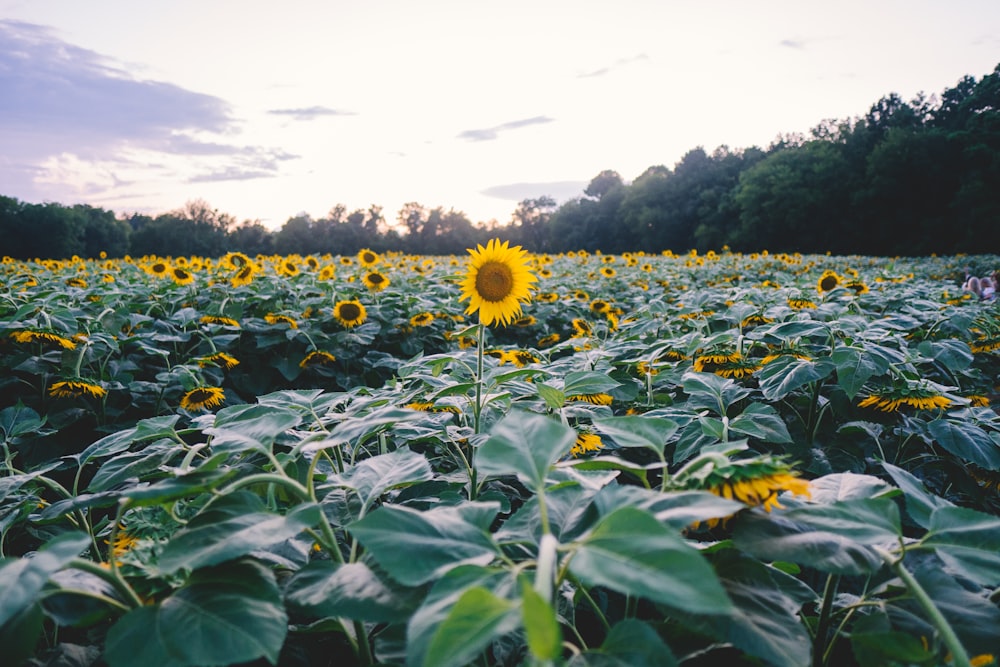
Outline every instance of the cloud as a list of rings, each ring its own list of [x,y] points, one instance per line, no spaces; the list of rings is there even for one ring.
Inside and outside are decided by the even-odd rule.
[[[327,116],[347,116],[356,115],[354,112],[346,111],[320,106],[312,106],[312,107],[288,109],[274,109],[266,112],[273,115],[288,116],[297,121],[308,121]]]
[[[585,181],[555,181],[553,182],[524,182],[495,185],[482,190],[480,194],[500,199],[514,201],[520,201],[530,198],[537,198],[548,195],[560,203],[582,195],[589,182]]]
[[[780,46],[797,50],[804,50],[806,47],[806,42],[801,40],[784,39],[779,42]]]
[[[611,65],[588,72],[577,75],[577,78],[594,78],[603,76],[609,73],[613,70],[636,63],[648,61],[649,59],[646,53],[641,53],[637,55],[627,58],[618,59]]]
[[[458,135],[458,138],[470,141],[487,141],[496,140],[501,132],[517,129],[528,126],[553,122],[555,119],[545,116],[537,116],[531,118],[523,119],[509,122],[488,128],[468,130],[464,131]]]

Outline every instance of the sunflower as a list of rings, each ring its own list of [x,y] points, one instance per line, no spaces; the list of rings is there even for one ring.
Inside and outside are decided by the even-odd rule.
[[[277,267],[277,272],[281,275],[292,277],[296,276],[300,273],[300,269],[297,263],[289,258],[282,260]]]
[[[600,269],[600,274],[606,278],[611,278],[616,277],[617,273],[615,269],[609,266],[605,266]]]
[[[841,277],[835,272],[831,270],[825,270],[817,282],[817,291],[821,293],[833,290],[841,284]]]
[[[611,404],[613,399],[611,395],[604,393],[593,393],[591,394],[580,394],[568,396],[566,400],[585,402],[595,405],[606,406]]]
[[[49,389],[49,396],[59,398],[77,398],[89,396],[96,398],[102,398],[108,393],[103,387],[98,384],[84,380],[67,380],[53,383]]]
[[[906,395],[894,390],[883,394],[871,394],[860,402],[858,407],[874,407],[884,412],[892,412],[897,411],[904,406],[912,407],[917,409],[930,410],[949,407],[952,403],[950,399],[942,395],[919,389],[915,391],[911,390]]]
[[[537,298],[538,301],[546,303],[553,303],[559,301],[559,295],[554,292],[546,292],[538,295]]]
[[[370,291],[376,292],[381,291],[387,287],[390,283],[390,280],[383,274],[377,271],[371,271],[366,274],[363,279],[363,282]]]
[[[990,403],[990,399],[986,396],[982,395],[973,394],[965,397],[969,400],[970,406],[975,407],[989,407]]]
[[[198,359],[198,365],[202,367],[213,365],[226,369],[232,369],[240,363],[237,359],[224,352],[217,352]]]
[[[192,283],[194,280],[193,274],[184,268],[176,266],[171,269],[171,276],[176,284],[185,285]]]
[[[610,305],[607,301],[600,299],[594,299],[590,304],[590,310],[595,313],[605,313],[609,311]]]
[[[336,273],[335,269],[332,265],[328,265],[323,267],[320,271],[318,275],[318,280],[323,281],[328,281],[334,279]]]
[[[154,276],[162,278],[167,276],[172,268],[168,262],[162,261],[156,261],[148,267],[147,272]]]
[[[578,457],[590,452],[600,451],[604,445],[599,435],[592,433],[579,433],[573,446],[570,451],[571,456]]]
[[[85,280],[81,278],[75,277],[66,280],[65,283],[68,287],[86,288],[87,284]]]
[[[188,411],[194,411],[207,410],[217,407],[223,403],[225,399],[225,395],[223,389],[218,387],[198,387],[184,394],[181,399],[180,404],[181,408]]]
[[[237,320],[222,316],[205,315],[201,317],[199,321],[204,324],[209,324],[234,327],[239,328],[240,324]]]
[[[536,363],[540,360],[528,350],[511,350],[508,355],[508,359],[514,363],[518,367],[523,367],[529,364]]]
[[[294,319],[289,316],[271,313],[265,314],[265,321],[270,324],[278,324],[283,323],[288,325],[292,329],[298,329],[298,324]]]
[[[518,327],[524,328],[533,326],[537,323],[537,319],[533,316],[523,316],[516,319],[512,322],[513,326]]]
[[[554,333],[543,337],[538,341],[537,348],[545,348],[550,347],[560,342],[561,337],[558,333]]]
[[[696,357],[693,367],[696,372],[706,372],[713,373],[721,377],[738,379],[749,377],[762,368],[762,363],[755,359],[745,358],[737,352],[727,355],[707,355]]]
[[[231,287],[238,287],[250,284],[253,280],[255,273],[255,266],[249,261],[240,267],[238,271],[234,274],[230,280]]]
[[[333,364],[336,360],[336,356],[324,351],[315,350],[307,354],[300,363],[300,367],[304,368],[329,365]]]
[[[246,254],[236,251],[228,252],[220,261],[221,264],[226,267],[232,269],[245,267],[250,265],[253,263]]]
[[[818,308],[816,304],[810,300],[798,298],[791,298],[787,300],[787,305],[791,308],[796,310],[807,309],[813,309]]]
[[[431,402],[413,402],[405,405],[404,407],[409,409],[423,412],[440,413],[446,413],[459,414],[460,410],[456,406],[446,405],[436,405]]]
[[[12,332],[11,335],[16,342],[24,344],[37,342],[40,343],[54,344],[66,350],[74,350],[76,347],[76,343],[69,339],[54,333],[28,330]]]
[[[461,283],[461,301],[470,300],[465,313],[470,315],[478,311],[481,323],[488,325],[499,323],[505,326],[521,314],[521,304],[530,301],[533,284],[538,278],[528,270],[528,253],[519,246],[509,246],[509,242],[492,239],[485,247],[480,245],[475,249],[469,249],[470,257],[466,274]]]
[[[334,318],[343,326],[348,328],[352,328],[365,322],[367,315],[364,305],[356,299],[352,300],[340,301],[335,304],[333,314]]]
[[[870,292],[869,287],[863,282],[858,280],[854,280],[844,284],[844,287],[853,291],[854,291],[855,295],[859,296]]]
[[[435,320],[435,316],[429,312],[421,312],[411,317],[409,321],[412,326],[417,327],[424,327],[429,326]]]
[[[702,469],[688,480],[688,487],[694,486],[708,491],[720,497],[741,502],[751,507],[763,507],[769,514],[773,508],[785,509],[778,501],[778,493],[785,492],[806,497],[811,497],[809,482],[798,477],[798,473],[780,459],[772,457],[739,461],[730,461],[716,467],[706,475]],[[707,523],[709,528],[713,528],[730,517],[708,519]],[[697,528],[698,522],[692,527]]]
[[[357,256],[360,265],[365,268],[369,268],[375,265],[381,261],[381,256],[369,249],[365,248],[360,250]]]
[[[771,318],[758,314],[754,314],[748,316],[741,321],[740,326],[743,328],[748,328],[773,322]]]
[[[573,337],[581,337],[590,335],[592,333],[592,329],[591,325],[588,321],[581,318],[574,318],[571,322],[574,332]]]

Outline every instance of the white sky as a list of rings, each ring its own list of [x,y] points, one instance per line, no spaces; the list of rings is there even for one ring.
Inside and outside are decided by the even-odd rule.
[[[824,119],[860,116],[881,97],[895,91],[908,101],[919,92],[938,94],[967,74],[979,79],[1000,64],[1000,4],[997,0],[788,2],[637,0],[569,1],[321,0],[182,0],[137,2],[120,0],[0,0],[0,194],[32,202],[87,203],[121,212],[161,213],[198,198],[239,219],[259,219],[273,229],[301,211],[320,218],[339,202],[352,210],[378,204],[391,222],[406,201],[464,211],[472,221],[507,221],[520,199],[548,194],[561,202],[578,195],[602,169],[615,169],[628,182],[653,165],[673,166],[691,148],[767,146],[779,133],[806,132]]]

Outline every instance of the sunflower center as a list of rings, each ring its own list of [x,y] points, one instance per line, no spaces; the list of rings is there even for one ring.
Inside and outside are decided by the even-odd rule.
[[[366,263],[374,263],[376,259],[374,255],[370,253],[364,253],[362,256],[362,260]]]
[[[493,261],[488,261],[481,266],[476,276],[475,287],[478,294],[486,301],[495,302],[502,301],[510,295],[513,287],[513,274],[509,267],[504,263]]]
[[[832,276],[828,276],[823,278],[821,282],[821,286],[824,291],[828,291],[832,289],[837,286],[837,281],[836,277]]]
[[[374,273],[375,274],[370,274],[368,278],[371,283],[375,284],[379,284],[383,282],[384,278],[380,274]]]
[[[341,304],[339,313],[341,318],[346,321],[351,321],[357,319],[360,315],[360,309],[356,304],[350,303]]]

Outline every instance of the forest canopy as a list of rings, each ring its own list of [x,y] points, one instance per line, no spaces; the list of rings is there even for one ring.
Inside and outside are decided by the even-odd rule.
[[[28,203],[0,195],[0,255],[21,259],[139,255],[220,255],[233,249],[251,254],[327,253],[353,254],[362,248],[429,254],[459,253],[498,234],[533,251],[600,250],[604,252],[730,249],[890,256],[992,252],[1000,245],[1000,66],[978,80],[969,75],[939,95],[919,95],[907,102],[894,92],[881,98],[863,115],[844,120],[823,120],[807,134],[780,135],[768,148],[693,147],[672,168],[654,164],[629,184],[611,168],[595,176],[582,195],[560,205],[548,196],[519,201],[508,223],[474,223],[461,211],[409,202],[388,221],[379,205],[353,211],[338,203],[325,217],[293,216],[274,232],[257,221],[240,221],[200,200],[187,203],[184,208],[160,215],[122,214],[83,204]]]

